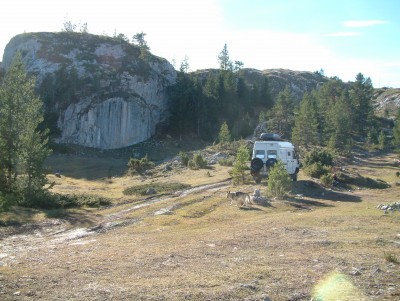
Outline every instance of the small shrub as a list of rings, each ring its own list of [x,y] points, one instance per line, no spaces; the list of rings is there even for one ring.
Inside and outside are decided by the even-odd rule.
[[[179,152],[178,156],[180,157],[181,161],[184,166],[188,166],[189,158],[188,154],[185,152],[181,152],[183,151]]]
[[[207,166],[207,162],[200,153],[195,153],[192,159],[188,163],[188,167],[191,169],[199,169],[206,168]]]
[[[96,195],[84,194],[79,195],[77,194],[68,195],[46,192],[41,193],[37,194],[30,198],[24,198],[20,203],[21,207],[22,206],[33,208],[50,209],[66,208],[89,207],[98,207],[107,206],[111,204],[111,200],[107,198],[101,197]]]
[[[322,184],[326,187],[330,187],[332,185],[333,181],[333,175],[329,173],[330,174],[326,174],[322,175],[320,179],[321,179]]]
[[[316,162],[309,165],[304,168],[304,172],[311,177],[315,178],[319,178],[318,179],[329,174],[331,170],[331,168],[327,166],[322,165],[320,162]]]
[[[153,162],[148,159],[148,155],[146,153],[146,156],[139,159],[134,158],[130,158],[128,165],[129,172],[132,174],[137,174],[135,173],[141,174],[147,170],[152,168],[155,165],[154,162]]]
[[[391,263],[399,264],[400,262],[394,254],[390,253],[384,252],[384,256],[386,260],[387,261]]]
[[[333,166],[333,156],[331,152],[325,149],[321,149],[323,150],[314,150],[306,155],[304,159],[304,166],[306,167],[315,163],[320,163],[321,165],[328,166]]]
[[[229,166],[227,167],[233,166],[234,160],[233,158],[223,158],[218,161],[219,165],[224,166]]]
[[[233,178],[233,184],[238,184],[242,183],[242,185],[245,181],[245,176],[247,169],[248,171],[247,161],[249,158],[249,152],[247,147],[245,143],[241,142],[237,151],[236,156],[231,173],[231,174]]]
[[[282,198],[291,191],[291,181],[290,177],[285,168],[283,163],[279,160],[272,168],[269,175],[267,187],[272,197],[281,198]]]
[[[140,185],[130,187],[124,190],[123,193],[125,195],[146,195],[148,189],[151,188],[155,189],[158,193],[169,193],[184,189],[190,187],[190,185],[181,183],[171,182],[173,183],[151,183]]]
[[[6,211],[7,211],[11,208],[10,207],[17,203],[17,200],[15,196],[14,195],[2,194],[0,191],[0,213]]]

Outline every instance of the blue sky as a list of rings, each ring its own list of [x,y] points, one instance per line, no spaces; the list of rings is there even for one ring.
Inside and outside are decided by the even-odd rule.
[[[400,16],[400,1],[392,0],[224,0],[77,0],[2,0],[0,4],[3,13],[0,19],[0,58],[8,41],[15,35],[25,32],[48,31],[60,31],[65,20],[71,21],[76,24],[87,22],[90,33],[111,35],[115,32],[122,33],[130,38],[136,33],[144,31],[152,53],[175,63],[177,68],[187,55],[191,70],[211,68],[218,68],[217,56],[226,42],[231,59],[242,61],[245,67],[260,69],[282,68],[295,70],[314,71],[323,69],[326,76],[337,76],[345,81],[354,80],[357,73],[361,72],[366,77],[370,77],[375,87],[387,86],[400,88]]]

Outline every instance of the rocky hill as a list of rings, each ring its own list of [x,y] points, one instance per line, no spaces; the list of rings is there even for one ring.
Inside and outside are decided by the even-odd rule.
[[[50,33],[46,32],[20,34],[11,39],[6,47],[0,69],[7,71],[15,54],[20,51],[28,73],[36,75],[38,91],[45,103],[47,115],[59,132],[58,142],[102,149],[114,149],[129,146],[146,140],[155,134],[157,125],[167,119],[169,112],[167,88],[176,82],[177,72],[167,60],[153,55],[149,52],[142,53],[140,48],[123,40],[109,37],[70,32]],[[267,77],[273,100],[286,86],[290,87],[296,100],[300,101],[305,92],[309,92],[329,80],[318,72],[297,71],[282,69],[260,70],[245,68],[238,72],[248,86],[261,86]],[[382,115],[393,114],[400,105],[400,89],[376,89],[375,95],[377,106],[377,112]],[[219,69],[208,69],[194,72],[200,76],[206,76],[211,73],[218,73]]]
[[[388,117],[395,117],[400,106],[400,89],[388,88],[381,88],[375,90],[374,94],[374,98],[376,106],[376,113],[381,116]]]
[[[103,149],[111,149],[125,147],[148,139],[155,133],[156,125],[168,117],[168,100],[165,89],[176,81],[176,73],[172,65],[166,60],[147,53],[143,55],[138,47],[123,41],[108,37],[69,32],[53,33],[44,32],[40,33],[25,33],[12,38],[5,49],[1,68],[7,70],[17,50],[21,53],[28,73],[36,74],[38,88],[45,101],[46,109],[56,114],[57,123],[61,133],[58,142],[69,143]]]
[[[287,86],[292,90],[293,95],[297,101],[300,101],[305,92],[310,92],[328,80],[328,79],[319,73],[304,71],[296,71],[285,69],[268,69],[261,71],[254,69],[243,69],[239,71],[245,79],[248,85],[252,85],[256,84],[260,85],[264,77],[267,77],[273,99]]]

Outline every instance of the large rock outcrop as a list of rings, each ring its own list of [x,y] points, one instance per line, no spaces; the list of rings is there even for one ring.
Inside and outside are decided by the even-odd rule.
[[[176,72],[173,67],[167,60],[154,56],[150,53],[141,51],[138,47],[120,39],[83,33],[59,32],[61,33],[27,33],[15,36],[6,46],[1,67],[7,70],[18,50],[21,54],[28,73],[36,74],[38,89],[45,102],[46,110],[56,116],[58,126],[60,130],[59,142],[103,149],[115,149],[135,144],[148,139],[155,133],[156,126],[168,117],[168,106],[167,87],[176,81]]]
[[[247,68],[240,70],[241,74],[245,79],[247,84],[252,85],[257,84],[260,86],[265,76],[268,80],[271,95],[275,100],[279,93],[287,87],[291,89],[293,97],[297,101],[301,100],[305,92],[310,92],[315,89],[320,85],[327,81],[327,78],[317,72],[301,71],[297,71],[285,69],[266,69],[262,71],[255,69],[250,69]]]
[[[374,99],[376,106],[375,110],[377,114],[381,116],[393,118],[397,116],[397,113],[400,108],[400,89],[390,88],[378,88],[380,89],[375,89],[374,94]]]

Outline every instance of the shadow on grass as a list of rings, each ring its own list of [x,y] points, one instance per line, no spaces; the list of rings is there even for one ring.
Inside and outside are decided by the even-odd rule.
[[[251,206],[253,207],[239,207],[240,210],[251,211],[263,211],[262,209],[255,207]],[[263,205],[261,205],[264,207],[267,207]]]
[[[78,212],[65,209],[59,209],[43,210],[20,207],[16,206],[7,212],[2,214],[2,218],[0,220],[0,239],[10,235],[31,234],[46,228],[51,228],[58,225],[68,225],[74,227],[86,226],[84,227],[92,226],[96,224],[95,218],[91,217],[91,212],[82,209]],[[37,220],[37,216],[42,214],[43,213],[46,219]]]
[[[45,210],[44,212],[47,218],[53,219],[57,219],[62,220],[67,222],[72,226],[91,226],[95,224],[96,222],[95,218],[94,218],[89,210],[81,209],[80,208],[79,212],[73,211],[66,209],[54,209],[50,210]]]
[[[326,200],[330,201],[353,202],[361,202],[361,198],[348,192],[337,191],[333,190],[328,190],[322,187],[318,184],[312,181],[301,180],[303,181],[298,181],[293,183],[292,190],[295,195],[301,195],[301,198],[294,198],[294,200],[298,202],[301,201],[305,201],[303,197],[308,198]],[[314,201],[309,202],[316,202],[315,206],[322,202]]]
[[[333,205],[327,204],[323,202],[307,199],[302,198],[290,197],[285,199],[286,203],[298,209],[303,209],[310,210],[312,206],[313,207],[334,207]]]

